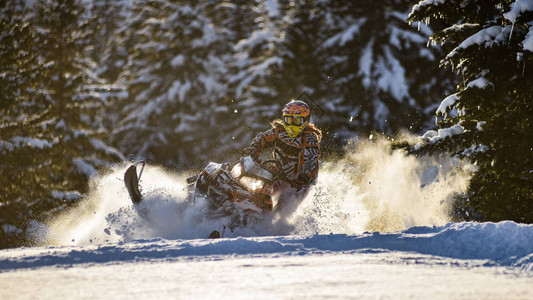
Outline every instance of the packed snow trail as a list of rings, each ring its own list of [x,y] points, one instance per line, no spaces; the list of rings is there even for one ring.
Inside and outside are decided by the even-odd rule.
[[[0,299],[70,299],[74,298],[95,299],[289,299],[329,299],[333,298],[356,299],[533,299],[533,277],[515,269],[491,265],[483,260],[459,260],[405,252],[376,250],[371,249],[340,252],[322,252],[311,250],[307,253],[296,252],[238,255],[207,255],[211,250],[205,247],[194,256],[174,257],[170,245],[160,241],[132,243],[132,249],[136,248],[141,256],[135,260],[131,255],[128,261],[120,260],[121,251],[111,251],[115,245],[109,245],[103,262],[79,263],[76,259],[88,261],[84,251],[70,254],[70,265],[27,268],[0,272]],[[81,250],[79,246],[66,246],[55,250],[51,248],[47,250],[52,260],[66,248]],[[243,241],[251,238],[238,238],[230,246],[232,239],[225,241],[225,247],[238,248]],[[150,249],[153,259],[141,254]],[[204,241],[221,246],[224,241]],[[155,255],[156,249],[160,249],[162,253]],[[118,260],[110,262],[109,257],[113,257]],[[87,249],[95,246],[82,246]],[[303,248],[295,244],[294,248]]]
[[[0,252],[0,272],[18,269],[39,268],[49,266],[60,267],[159,260],[167,261],[188,260],[197,260],[239,256],[300,256],[333,253],[359,253],[396,252],[415,253],[445,258],[465,260],[465,266],[469,263],[486,266],[501,266],[517,268],[533,275],[533,225],[524,225],[511,222],[489,223],[452,223],[437,227],[413,227],[405,231],[383,234],[378,232],[355,235],[336,234],[303,236],[243,237],[212,240],[205,239],[185,240],[181,239],[169,240],[158,238],[154,239],[84,246],[42,247],[4,250]]]
[[[166,299],[290,299],[313,298],[412,299],[533,299],[533,225],[523,225],[510,222],[496,223],[453,223],[436,227],[413,227],[404,231],[392,233],[366,233],[355,235],[334,234],[326,235],[228,238],[219,239],[169,240],[160,238],[94,245],[24,248],[0,250],[0,299],[59,299],[88,298],[137,299],[141,298]]]
[[[368,231],[390,232],[402,230],[415,226],[439,226],[450,222],[449,213],[453,196],[466,188],[470,165],[445,157],[437,159],[409,157],[399,151],[391,152],[387,141],[373,141],[354,143],[348,148],[344,157],[323,162],[317,184],[292,216],[284,217],[275,214],[267,218],[264,223],[231,232],[226,231],[223,237],[286,235],[341,234],[358,234]],[[112,172],[92,178],[89,196],[78,207],[68,211],[40,230],[35,230],[35,239],[45,245],[81,245],[155,238],[176,239],[186,239],[205,238],[213,230],[217,229],[222,232],[225,220],[204,220],[205,203],[188,203],[185,179],[194,173],[189,172],[173,173],[152,165],[146,165],[140,184],[144,198],[143,203],[150,212],[147,220],[140,218],[133,208],[122,179],[128,163],[116,167]]]

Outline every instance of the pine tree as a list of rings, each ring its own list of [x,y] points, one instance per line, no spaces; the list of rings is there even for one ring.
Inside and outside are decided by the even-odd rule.
[[[0,45],[1,49],[0,63],[1,73],[0,95],[3,97],[0,103],[0,108],[5,109],[3,116],[14,115],[10,113],[12,109],[16,109],[14,105],[22,96],[27,100],[33,96],[29,95],[28,87],[35,87],[39,73],[38,62],[37,57],[33,50],[33,45],[32,41],[33,33],[30,23],[24,18],[24,14],[27,9],[24,4],[16,1],[7,1],[2,3],[0,7],[1,11],[1,28],[2,32]],[[7,123],[8,117],[2,120]]]
[[[121,33],[125,31],[126,7],[122,1],[110,0],[93,0],[90,9],[90,21],[88,25],[91,35],[88,49],[88,56],[92,58],[96,65],[95,72],[108,83],[114,83],[118,77],[119,73],[122,71],[127,59],[127,52],[123,46]]]
[[[123,106],[121,123],[114,132],[113,140],[120,149],[131,154],[164,162],[186,164],[201,159],[225,159],[228,153],[236,154],[247,145],[256,133],[267,128],[270,121],[278,117],[283,104],[305,92],[311,95],[327,112],[322,120],[313,120],[323,123],[329,133],[325,139],[327,145],[336,140],[338,147],[362,131],[380,130],[391,132],[410,126],[419,131],[427,117],[427,109],[434,95],[443,91],[450,78],[442,71],[437,80],[431,78],[435,69],[419,67],[438,59],[439,49],[411,50],[425,43],[427,30],[421,33],[405,22],[407,4],[397,1],[377,4],[367,3],[363,6],[334,1],[233,1],[211,0],[199,1],[136,1],[126,27],[128,33],[122,47],[129,50],[129,63],[120,77],[120,83],[129,86],[130,99]],[[377,40],[373,53],[374,60],[388,66],[380,68],[373,67],[370,59],[367,79],[363,78],[358,59],[375,34]],[[205,29],[215,32],[217,37],[203,44],[211,50],[200,49],[190,53],[191,43],[196,37],[190,33],[204,31],[200,40],[209,37]],[[172,23],[170,11],[194,11],[195,17],[180,16],[181,23]],[[364,34],[347,34],[359,20],[365,20]],[[402,84],[391,84],[380,89],[380,82],[401,77]],[[209,78],[213,84],[210,89],[197,78]],[[173,92],[187,88],[182,96]],[[377,112],[387,112],[386,116]]]
[[[18,244],[17,240],[21,239],[28,199],[21,197],[28,191],[32,191],[37,198],[43,197],[47,194],[41,187],[41,178],[32,174],[35,167],[33,157],[34,152],[40,152],[47,148],[49,144],[37,135],[34,127],[44,121],[50,102],[39,92],[38,83],[42,77],[42,67],[34,50],[34,40],[35,36],[31,24],[25,17],[27,9],[23,4],[16,1],[9,1],[0,3],[0,116],[0,164],[2,171],[2,176],[0,180],[0,248]]]
[[[5,170],[1,185],[2,209],[0,218],[12,227],[18,235],[12,236],[17,239],[8,241],[11,245],[27,241],[22,236],[30,229],[33,221],[43,221],[48,217],[76,202],[87,189],[89,176],[95,173],[97,168],[122,157],[120,153],[107,146],[101,139],[105,132],[101,125],[102,117],[100,112],[106,101],[85,88],[91,81],[90,62],[82,55],[87,44],[83,17],[83,7],[76,1],[41,1],[35,2],[31,10],[9,11],[3,9],[2,22],[2,55],[3,80],[10,83],[2,86],[2,97],[6,98],[7,107],[2,106],[1,144],[0,148],[2,169]]]
[[[271,1],[255,3],[248,15],[258,22],[247,37],[237,43],[236,52],[238,70],[232,78],[237,99],[246,116],[251,116],[242,134],[265,129],[265,123],[279,115],[280,107],[287,101],[305,92],[327,113],[314,120],[325,132],[324,144],[331,148],[341,148],[347,140],[362,134],[376,130],[387,133],[394,133],[406,128],[418,131],[429,126],[429,108],[433,106],[435,96],[452,90],[448,87],[454,80],[454,76],[446,70],[439,70],[436,63],[442,55],[440,48],[425,48],[427,38],[431,32],[430,28],[424,25],[422,33],[406,22],[408,3],[401,1],[356,2],[307,0],[296,2]]]
[[[246,15],[249,20],[255,20],[256,24],[252,27],[247,36],[236,43],[233,63],[236,67],[235,73],[230,79],[230,85],[235,92],[235,98],[238,103],[237,110],[241,116],[236,131],[233,135],[239,137],[242,146],[250,142],[255,134],[268,128],[269,122],[278,117],[282,106],[299,87],[294,84],[294,76],[288,68],[295,56],[289,49],[290,40],[289,36],[290,24],[294,16],[294,10],[278,1],[253,1],[253,4],[248,7],[249,11]]]
[[[321,25],[320,21],[315,17],[317,10],[314,6],[316,1],[299,1],[295,2],[279,1],[249,1],[247,6],[240,6],[241,12],[245,17],[240,20],[248,31],[238,31],[245,35],[235,42],[230,80],[230,87],[236,102],[235,110],[239,113],[238,119],[234,120],[234,128],[232,136],[237,137],[233,142],[235,148],[242,148],[248,146],[254,135],[270,127],[269,123],[280,116],[283,105],[289,101],[305,94],[315,96],[319,93],[323,76],[321,70],[320,60],[315,50],[320,44],[317,34]],[[316,114],[311,121],[317,121]]]
[[[222,81],[224,65],[219,53],[224,44],[225,37],[223,33],[219,34],[209,18],[205,16],[204,4],[193,1],[180,1],[176,3],[162,0],[158,1],[135,1],[129,25],[129,35],[126,40],[127,47],[130,51],[127,68],[121,75],[120,80],[128,86],[130,99],[122,112],[121,122],[114,132],[113,138],[116,144],[129,153],[160,162],[186,164],[207,154],[206,149],[214,149],[213,139],[217,138],[217,101],[225,97],[225,90]]]
[[[201,164],[205,163],[205,160],[226,161],[238,158],[243,148],[248,146],[252,138],[257,131],[250,130],[250,124],[261,124],[261,129],[266,128],[267,124],[254,119],[258,115],[249,111],[251,107],[246,107],[247,99],[237,96],[237,87],[247,70],[242,63],[242,53],[236,49],[238,43],[249,38],[256,27],[256,19],[258,15],[254,10],[256,3],[246,0],[231,1],[217,0],[206,0],[204,10],[205,14],[216,28],[219,35],[223,36],[223,41],[217,43],[216,57],[220,60],[221,67],[217,71],[220,75],[220,82],[223,87],[219,101],[215,102],[210,116],[215,120],[216,130],[211,130],[212,134],[207,141],[202,157]],[[238,93],[242,93],[241,88]]]
[[[364,1],[360,2],[328,1],[319,8],[324,24],[321,35],[324,39],[322,45],[316,51],[324,58],[323,71],[326,75],[323,97],[330,99],[329,105],[338,109],[327,115],[339,140],[344,141],[358,133],[378,131],[390,134],[406,128],[418,131],[427,126],[427,109],[433,104],[436,93],[444,93],[453,77],[444,72],[439,72],[436,63],[441,55],[440,48],[429,49],[425,47],[427,38],[432,30],[425,25],[420,31],[406,23],[409,4],[405,1]]]
[[[533,33],[531,26],[533,19],[533,5],[532,1],[476,0],[458,0],[433,2],[423,1],[413,7],[409,21],[430,22],[437,19],[449,26],[431,36],[431,42],[444,44],[450,51],[441,64],[454,69],[459,75],[461,80],[456,93],[444,99],[437,111],[439,131],[428,131],[417,144],[410,148],[411,152],[420,154],[450,151],[459,157],[469,159],[478,167],[471,180],[468,192],[458,199],[457,209],[460,216],[469,219],[473,218],[496,221],[503,220],[514,220],[520,222],[533,222],[533,129],[532,125],[533,107],[533,77],[530,73],[533,67]]]
[[[40,0],[35,3],[34,18],[38,34],[36,41],[40,57],[47,66],[44,73],[46,81],[42,82],[42,87],[47,93],[52,102],[48,121],[54,126],[53,130],[48,129],[53,140],[57,141],[57,171],[65,178],[72,178],[70,185],[78,190],[85,190],[87,176],[94,172],[94,168],[101,166],[121,158],[121,154],[113,149],[107,146],[103,139],[107,133],[106,128],[102,126],[107,102],[106,94],[98,93],[94,90],[92,85],[101,83],[100,79],[93,73],[94,63],[87,55],[91,40],[91,32],[88,27],[89,19],[81,2],[76,0],[64,0],[58,1]]]

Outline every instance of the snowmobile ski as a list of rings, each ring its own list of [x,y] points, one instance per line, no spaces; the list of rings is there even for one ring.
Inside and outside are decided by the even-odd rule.
[[[127,170],[124,175],[124,181],[126,188],[127,189],[131,200],[134,205],[136,206],[142,202],[142,196],[139,190],[139,184],[138,186],[139,180],[137,173],[136,166],[132,164]]]
[[[208,237],[210,239],[217,239],[221,237],[220,233],[216,230],[213,231],[213,233],[212,231]]]

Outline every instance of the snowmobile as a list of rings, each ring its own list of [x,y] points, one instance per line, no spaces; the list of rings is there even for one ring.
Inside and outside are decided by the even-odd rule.
[[[210,162],[200,173],[188,178],[187,183],[189,187],[189,199],[193,204],[204,198],[207,202],[207,211],[205,217],[209,219],[228,218],[229,222],[228,227],[232,230],[237,227],[242,227],[262,219],[263,214],[272,210],[272,202],[273,184],[279,179],[281,172],[281,164],[275,160],[267,160],[260,163],[248,156],[240,158],[236,163],[220,163]],[[139,180],[145,165],[142,161],[141,172],[137,175],[136,165],[131,165],[124,174],[124,182],[129,193],[132,203],[141,216],[147,213],[140,207],[143,197],[139,189]],[[210,238],[220,237],[219,231],[212,231]]]

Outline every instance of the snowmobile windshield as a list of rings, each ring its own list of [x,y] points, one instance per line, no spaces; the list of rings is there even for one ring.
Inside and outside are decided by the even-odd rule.
[[[250,156],[248,156],[241,158],[240,164],[242,164],[242,167],[244,171],[244,173],[255,176],[268,181],[272,181],[273,177],[272,173],[267,170],[256,164]]]

